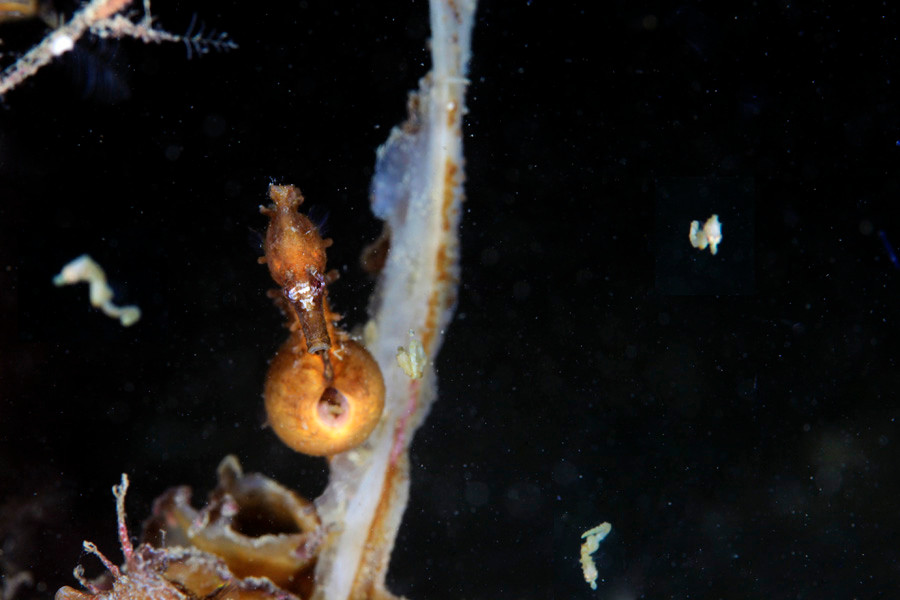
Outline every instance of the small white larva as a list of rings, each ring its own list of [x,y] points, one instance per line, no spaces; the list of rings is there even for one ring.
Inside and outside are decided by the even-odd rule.
[[[593,590],[597,589],[596,580],[598,576],[598,572],[592,556],[591,556],[599,547],[599,543],[611,532],[611,523],[605,522],[583,533],[581,538],[585,540],[581,547],[580,560],[585,580]]]
[[[141,313],[139,307],[130,305],[120,307],[113,303],[113,291],[108,284],[106,276],[102,268],[89,255],[85,254],[65,265],[60,273],[54,277],[53,282],[57,287],[85,282],[89,284],[89,297],[91,305],[101,310],[108,316],[119,320],[123,326],[127,327],[132,325],[140,319]]]
[[[718,245],[722,240],[722,225],[718,218],[718,214],[713,214],[704,224],[702,229],[700,229],[699,221],[692,221],[690,227],[689,238],[693,247],[704,251],[709,245],[711,254],[716,255]]]

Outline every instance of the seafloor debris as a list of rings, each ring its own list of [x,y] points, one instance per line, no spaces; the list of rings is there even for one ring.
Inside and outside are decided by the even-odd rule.
[[[718,244],[722,242],[722,229],[717,214],[713,214],[704,224],[703,228],[700,229],[699,221],[692,221],[690,227],[689,238],[693,247],[704,251],[708,245],[712,254],[716,256]]]
[[[313,504],[261,474],[244,474],[236,457],[228,456],[218,466],[219,485],[211,492],[207,505],[198,511],[190,505],[191,489],[185,486],[170,489],[155,501],[151,518],[145,522],[143,540],[154,546],[171,548],[192,547],[215,555],[224,561],[231,573],[239,577],[265,577],[283,589],[305,596],[311,581],[311,571],[321,538],[320,523]]]
[[[92,542],[84,542],[84,550],[98,557],[107,569],[107,574],[93,581],[86,580],[82,566],[77,566],[73,573],[87,592],[63,586],[56,594],[56,600],[297,600],[299,596],[306,596],[311,580],[309,574],[318,546],[319,522],[312,505],[275,482],[257,474],[244,475],[237,460],[229,455],[219,466],[219,485],[212,494],[208,506],[199,512],[188,505],[189,488],[174,488],[156,501],[153,516],[145,525],[145,542],[133,549],[126,526],[124,504],[129,479],[123,473],[121,485],[112,487],[116,499],[119,538],[125,562],[121,569],[103,555]],[[165,548],[150,545],[154,541],[165,541]]]
[[[110,317],[119,319],[122,325],[127,327],[137,322],[142,314],[137,306],[127,306],[119,307],[112,302],[113,292],[107,282],[105,271],[89,255],[84,254],[65,265],[60,273],[54,277],[53,281],[56,287],[84,282],[89,283],[89,298],[92,306],[99,308]]]

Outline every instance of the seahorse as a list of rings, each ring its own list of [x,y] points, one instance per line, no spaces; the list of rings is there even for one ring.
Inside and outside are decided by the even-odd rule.
[[[271,361],[264,389],[264,395],[269,425],[283,442],[296,451],[315,456],[330,456],[356,447],[367,438],[379,421],[384,406],[385,386],[379,367],[367,350],[336,325],[340,318],[330,310],[327,298],[327,284],[336,279],[336,273],[326,274],[326,249],[332,245],[332,240],[322,238],[316,226],[298,210],[304,199],[296,187],[288,185],[270,185],[269,192],[273,205],[260,209],[270,219],[265,242],[265,256],[259,260],[268,265],[271,275],[281,289],[274,295],[288,316],[290,335]]]

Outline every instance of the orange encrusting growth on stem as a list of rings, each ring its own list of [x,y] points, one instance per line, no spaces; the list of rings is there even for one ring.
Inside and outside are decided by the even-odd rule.
[[[327,249],[332,240],[322,239],[317,229],[308,218],[296,211],[303,199],[296,187],[271,185],[269,192],[274,205],[260,210],[271,219],[265,241],[266,256],[260,260],[267,264],[274,280],[281,286],[278,296],[289,318],[291,334],[271,362],[265,385],[264,394],[269,423],[282,442],[296,451],[311,455],[328,456],[348,450],[361,444],[377,425],[384,407],[385,387],[379,367],[367,350],[334,325],[338,318],[328,307],[326,284],[336,276],[325,274]]]
[[[307,353],[299,335],[295,332],[281,347],[271,362],[265,385],[265,403],[270,425],[281,440],[296,451],[315,456],[336,454],[358,446],[366,439],[379,421],[384,404],[385,389],[381,374],[376,362],[362,346],[351,340],[342,340],[339,359],[332,353],[333,376],[329,379],[325,373],[325,363],[322,356]],[[298,342],[302,351],[298,352]]]

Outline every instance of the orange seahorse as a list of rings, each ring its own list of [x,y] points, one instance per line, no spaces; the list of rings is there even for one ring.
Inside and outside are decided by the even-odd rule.
[[[337,454],[359,445],[367,438],[379,421],[384,405],[385,387],[379,367],[367,350],[336,325],[339,317],[330,310],[327,298],[327,284],[336,279],[336,272],[326,273],[326,250],[333,240],[322,238],[316,226],[298,210],[304,199],[296,187],[288,185],[270,185],[269,192],[273,205],[260,209],[270,220],[265,241],[265,255],[259,261],[266,263],[274,280],[282,288],[275,296],[288,316],[290,335],[271,361],[265,385],[264,394],[269,424],[284,443],[298,452],[319,456]]]

